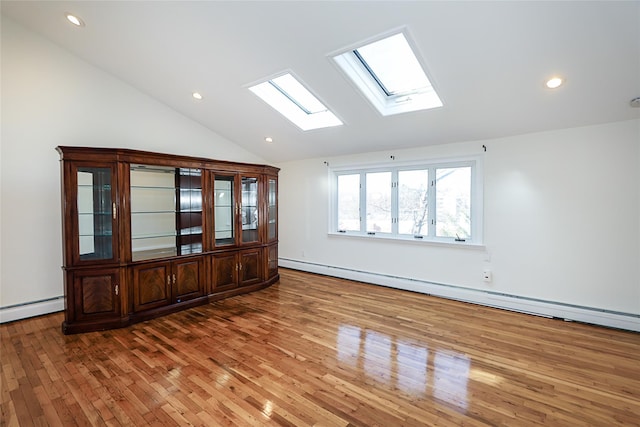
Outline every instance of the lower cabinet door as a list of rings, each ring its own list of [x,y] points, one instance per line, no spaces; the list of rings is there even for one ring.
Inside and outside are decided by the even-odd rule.
[[[171,284],[173,281],[173,277],[171,269],[171,262],[158,263],[139,265],[133,267],[133,297],[134,311],[136,312],[164,306],[171,302]]]
[[[71,282],[74,301],[72,305],[73,310],[72,319],[66,319],[70,322],[83,321],[94,321],[115,319],[121,317],[121,270],[118,268],[106,268],[104,269],[95,269],[83,271],[76,270],[68,273],[68,280]]]
[[[262,278],[263,265],[262,262],[262,248],[256,248],[258,249],[244,250],[239,253],[240,258],[239,261],[239,282],[240,286],[246,286],[261,282]]]
[[[278,253],[277,248],[278,248],[277,244],[266,247],[266,252],[267,256],[266,269],[266,279],[270,279],[278,274]]]
[[[215,254],[211,257],[212,287],[212,293],[215,293],[232,289],[237,288],[238,267],[237,256],[237,252],[232,252],[228,253]]]
[[[173,296],[175,302],[180,302],[202,296],[204,287],[202,257],[196,259],[177,261],[173,262],[172,282]]]

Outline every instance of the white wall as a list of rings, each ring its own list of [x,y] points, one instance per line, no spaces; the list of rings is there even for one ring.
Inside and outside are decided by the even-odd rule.
[[[1,50],[2,70],[1,83],[1,196],[0,219],[1,225],[0,320],[11,320],[14,306],[58,298],[63,294],[62,258],[59,157],[54,147],[62,145],[129,148],[237,161],[265,163],[261,159],[113,77],[103,72],[3,16]],[[27,310],[18,316],[63,308],[60,300],[31,312]]]
[[[318,272],[318,265],[335,267],[339,270],[365,272],[369,277],[382,276],[377,282],[386,284],[384,277],[399,277],[420,281],[409,286],[413,290],[437,293],[429,283],[443,284],[491,293],[502,293],[522,299],[559,303],[561,311],[572,311],[572,305],[630,315],[639,324],[640,307],[640,120],[547,132],[491,140],[327,159],[313,159],[280,164],[280,264]],[[365,162],[386,162],[392,153],[397,161],[480,154],[484,156],[484,248],[465,248],[431,245],[425,242],[405,243],[327,235],[328,207],[327,161],[332,166]],[[482,272],[486,267],[493,272],[493,280],[489,285],[482,282]]]

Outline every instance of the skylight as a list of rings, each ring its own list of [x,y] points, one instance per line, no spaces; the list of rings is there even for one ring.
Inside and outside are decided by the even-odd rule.
[[[291,74],[288,73],[256,85],[249,87],[251,91],[262,99],[273,108],[279,112],[304,131],[315,129],[342,125],[343,124],[337,117]]]
[[[391,36],[346,52],[333,57],[335,61],[383,116],[419,110],[441,107],[443,104],[431,84],[424,70],[403,33],[398,33]]]

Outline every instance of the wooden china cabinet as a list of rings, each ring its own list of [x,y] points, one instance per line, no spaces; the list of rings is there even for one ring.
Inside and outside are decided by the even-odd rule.
[[[67,334],[117,328],[223,298],[264,288],[279,280],[277,265],[277,167],[237,163],[124,149],[72,147],[56,147],[61,156],[65,295],[65,318],[61,329]]]

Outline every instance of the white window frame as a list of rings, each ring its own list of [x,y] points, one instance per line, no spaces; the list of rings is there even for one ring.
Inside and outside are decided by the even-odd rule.
[[[415,111],[443,107],[443,102],[434,89],[433,82],[411,36],[406,28],[402,28],[384,34],[377,37],[331,54],[335,64],[343,71],[371,104],[382,116],[387,116]],[[386,94],[372,75],[371,71],[367,69],[355,55],[354,51],[362,47],[398,34],[403,35],[423,71],[426,78],[429,82],[429,86],[412,92],[390,96]]]
[[[246,86],[249,90],[265,102],[269,106],[277,111],[302,131],[307,131],[343,125],[343,123],[333,112],[297,75],[290,70],[286,70],[271,77]],[[304,106],[302,101],[294,98],[293,94],[290,94],[273,81],[284,76],[292,78],[306,94],[322,107],[316,111],[310,111]]]
[[[454,158],[427,160],[401,163],[393,162],[371,165],[347,165],[328,168],[329,192],[329,235],[334,235],[372,239],[390,239],[394,240],[444,244],[452,244],[460,246],[483,246],[483,164],[481,156],[467,156]],[[471,207],[471,237],[460,240],[453,237],[436,237],[436,205],[437,189],[435,185],[436,176],[435,172],[437,168],[471,167]],[[428,235],[419,237],[411,235],[398,233],[398,172],[401,171],[425,169],[429,170],[428,216]],[[372,233],[366,230],[366,173],[385,171],[392,173],[392,229],[391,233],[376,232]],[[360,231],[354,231],[338,230],[338,175],[360,174]]]

